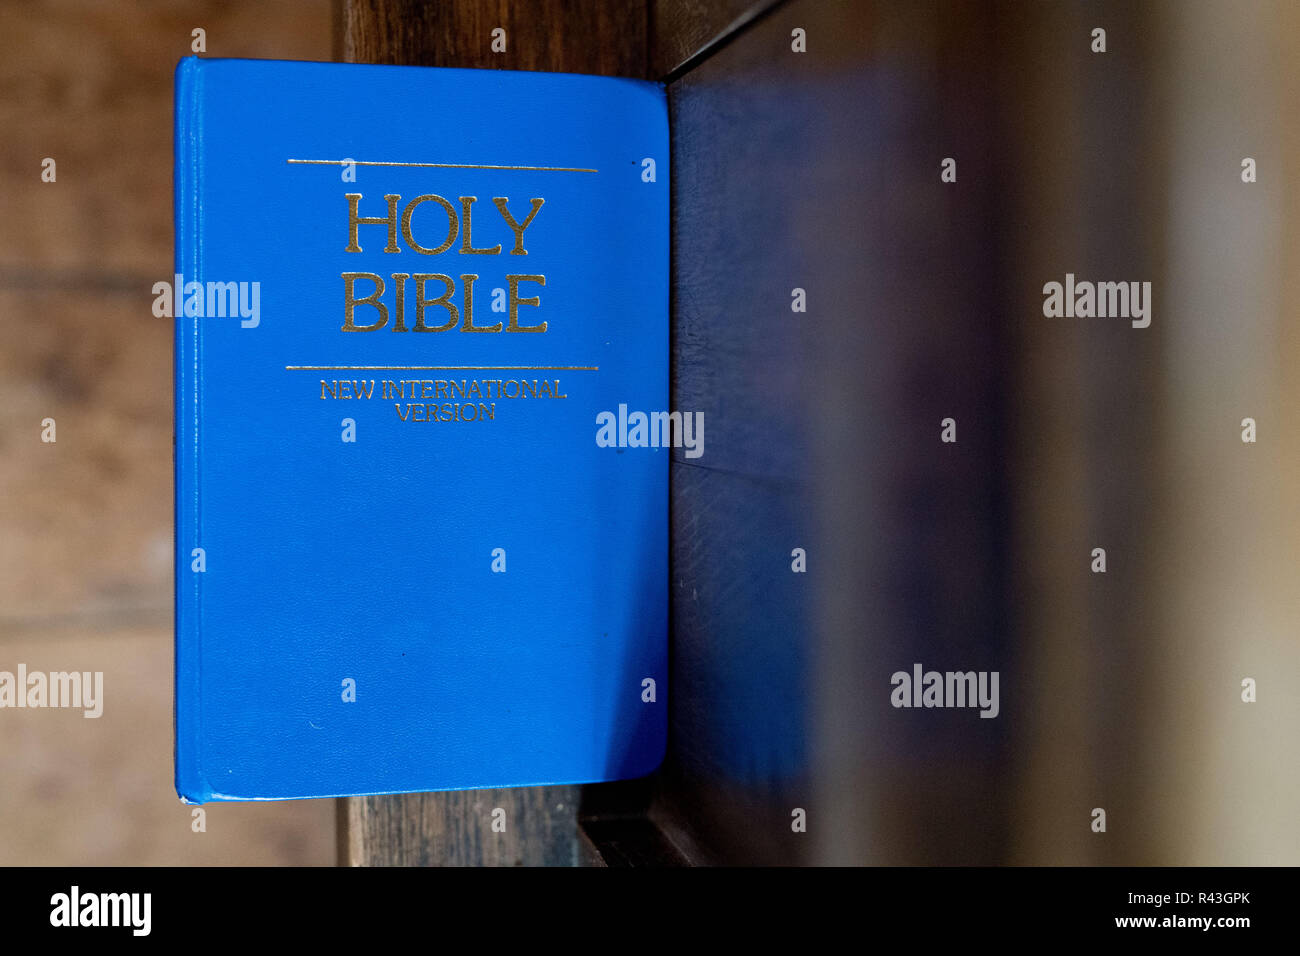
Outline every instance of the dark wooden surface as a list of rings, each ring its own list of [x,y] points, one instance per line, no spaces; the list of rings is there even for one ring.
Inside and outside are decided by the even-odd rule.
[[[1165,344],[1183,316],[1137,334],[1123,322],[1043,322],[1041,284],[1065,275],[1161,277],[1161,203],[1169,201],[1158,141],[1159,92],[1148,77],[1161,34],[1142,5],[793,0],[775,7],[668,85],[673,151],[673,408],[706,413],[706,455],[672,463],[672,653],[669,760],[653,782],[647,814],[692,862],[861,864],[1138,863],[1156,858],[1152,793],[1166,786],[1141,749],[1152,744],[1154,698],[1143,684],[1161,682],[1168,660],[1152,650],[1162,608],[1150,595],[1162,564],[1158,419]],[[900,711],[889,706],[889,675],[912,666],[1000,672],[1000,717],[984,721],[968,710]],[[1087,826],[1094,805],[1134,825],[1102,839]],[[1086,558],[1099,543],[1126,563],[1094,576]],[[1095,56],[1085,40],[1100,21],[1109,28],[1113,52]],[[807,548],[808,573],[790,573],[790,549]],[[941,419],[957,420],[957,444],[939,442]],[[958,159],[958,182],[940,182],[942,158]],[[791,288],[807,289],[808,312],[790,312]],[[1225,172],[1221,189],[1237,215],[1236,183]],[[793,29],[806,30],[807,54],[790,51]],[[790,830],[793,809],[807,811],[807,833]],[[1268,127],[1248,108],[1254,136]]]
[[[738,34],[743,31],[746,19],[778,4],[782,0],[650,0],[649,67],[654,78],[663,78],[732,30]]]
[[[1006,723],[950,713],[933,720],[903,720],[888,706],[889,673],[918,661],[998,669],[1003,647],[1001,441],[995,245],[986,241],[994,170],[992,75],[986,49],[995,40],[989,18],[959,4],[900,4],[804,0],[779,5],[669,86],[673,139],[673,407],[704,412],[709,445],[698,462],[676,457],[672,466],[672,689],[670,757],[657,782],[650,816],[697,860],[739,864],[987,861],[1004,832],[1005,802],[999,785]],[[939,160],[960,155],[961,189],[939,183]],[[959,423],[959,445],[940,444],[940,420],[952,416]],[[807,313],[791,312],[791,289],[806,289]],[[807,551],[808,572],[792,573],[791,550]],[[808,53],[790,49],[794,29],[806,31]],[[797,810],[806,813],[807,832],[791,827]]]
[[[341,57],[352,62],[567,72],[647,78],[647,12],[645,2],[600,0],[445,0],[430,3],[420,0],[341,0]],[[498,27],[506,29],[506,51],[498,54],[491,50],[492,31]]]
[[[339,801],[339,861],[344,865],[453,866],[552,866],[603,865],[599,855],[582,834],[577,822],[579,787],[560,786],[358,797]],[[494,809],[505,810],[505,832],[494,832],[492,825]]]

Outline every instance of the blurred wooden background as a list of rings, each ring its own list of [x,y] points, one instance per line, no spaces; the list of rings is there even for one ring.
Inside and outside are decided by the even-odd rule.
[[[0,344],[0,668],[103,670],[106,712],[96,721],[65,711],[4,710],[0,715],[0,865],[321,864],[334,862],[333,808],[326,802],[208,806],[206,834],[192,833],[190,809],[178,803],[172,784],[172,322],[151,315],[152,284],[172,276],[172,75],[179,58],[190,54],[192,29],[206,29],[209,55],[329,60],[332,10],[327,0],[273,0],[264,3],[186,2],[6,2],[0,3]],[[47,416],[57,421],[57,443],[40,442],[40,421]],[[40,182],[42,158],[57,160],[57,183]]]
[[[1300,648],[1296,558],[1300,545],[1297,227],[1300,8],[1281,0],[1241,6],[1222,0],[1071,0],[1050,4],[908,0],[457,2],[80,3],[0,4],[0,667],[104,669],[106,717],[15,711],[0,714],[0,863],[416,863],[814,863],[1295,864],[1300,858]],[[662,772],[645,781],[587,787],[348,800],[331,802],[210,806],[207,835],[195,835],[171,788],[171,326],[149,315],[150,285],[171,275],[171,74],[197,26],[207,30],[207,54],[605,72],[668,80],[673,136],[673,408],[706,412],[707,457],[673,464],[671,750]],[[890,709],[888,674],[917,660],[932,668],[1000,670],[1002,715]],[[1065,275],[1154,282],[1153,326],[1042,318],[1042,283]],[[506,800],[530,824],[489,842],[477,821]],[[939,421],[957,418],[958,445],[939,443]],[[488,52],[492,27],[507,27],[508,53]],[[789,573],[791,548],[807,548],[808,574]],[[1240,703],[1240,679],[1259,680],[1259,703]],[[57,418],[59,443],[39,442],[39,421]],[[1240,443],[1240,420],[1259,421],[1259,444]],[[1259,183],[1240,182],[1241,157],[1259,161]],[[42,157],[58,159],[58,184],[40,183]],[[1108,573],[1089,573],[1090,550],[1107,548]],[[940,183],[939,161],[958,159],[958,183]],[[808,313],[789,312],[793,287],[807,289]],[[1092,28],[1108,30],[1107,53],[1089,51]],[[1106,835],[1088,828],[1095,806],[1109,812]],[[806,31],[807,54],[790,50],[792,30]],[[793,809],[807,812],[807,833],[790,829]]]

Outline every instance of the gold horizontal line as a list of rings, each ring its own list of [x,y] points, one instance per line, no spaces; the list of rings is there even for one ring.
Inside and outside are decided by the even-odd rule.
[[[469,164],[405,162],[332,160],[312,159],[290,159],[285,160],[288,164],[346,165],[392,167],[405,167],[459,169],[546,171],[597,173],[598,169],[590,168],[517,165]]]
[[[287,365],[285,370],[553,370],[598,371],[598,366],[564,366],[530,365],[495,366],[487,365],[399,365]]]

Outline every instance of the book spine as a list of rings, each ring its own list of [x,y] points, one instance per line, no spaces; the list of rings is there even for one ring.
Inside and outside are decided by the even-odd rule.
[[[200,659],[202,574],[194,571],[195,548],[202,546],[198,494],[200,447],[199,441],[201,388],[198,319],[184,317],[184,284],[201,276],[201,251],[199,244],[201,207],[199,183],[202,149],[202,66],[198,58],[184,58],[175,73],[175,160],[174,205],[176,246],[173,282],[175,419],[173,452],[175,487],[175,664],[174,713],[176,790],[184,802],[203,803],[212,796],[200,769]]]

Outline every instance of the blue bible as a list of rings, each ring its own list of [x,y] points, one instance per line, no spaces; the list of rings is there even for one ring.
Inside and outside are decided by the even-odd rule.
[[[671,451],[645,428],[668,408],[668,131],[664,88],[644,81],[562,74],[187,58],[177,67],[175,97],[175,275],[170,285],[175,326],[176,788],[186,802],[277,799],[605,781],[648,774],[661,762],[666,740],[668,459]]]

